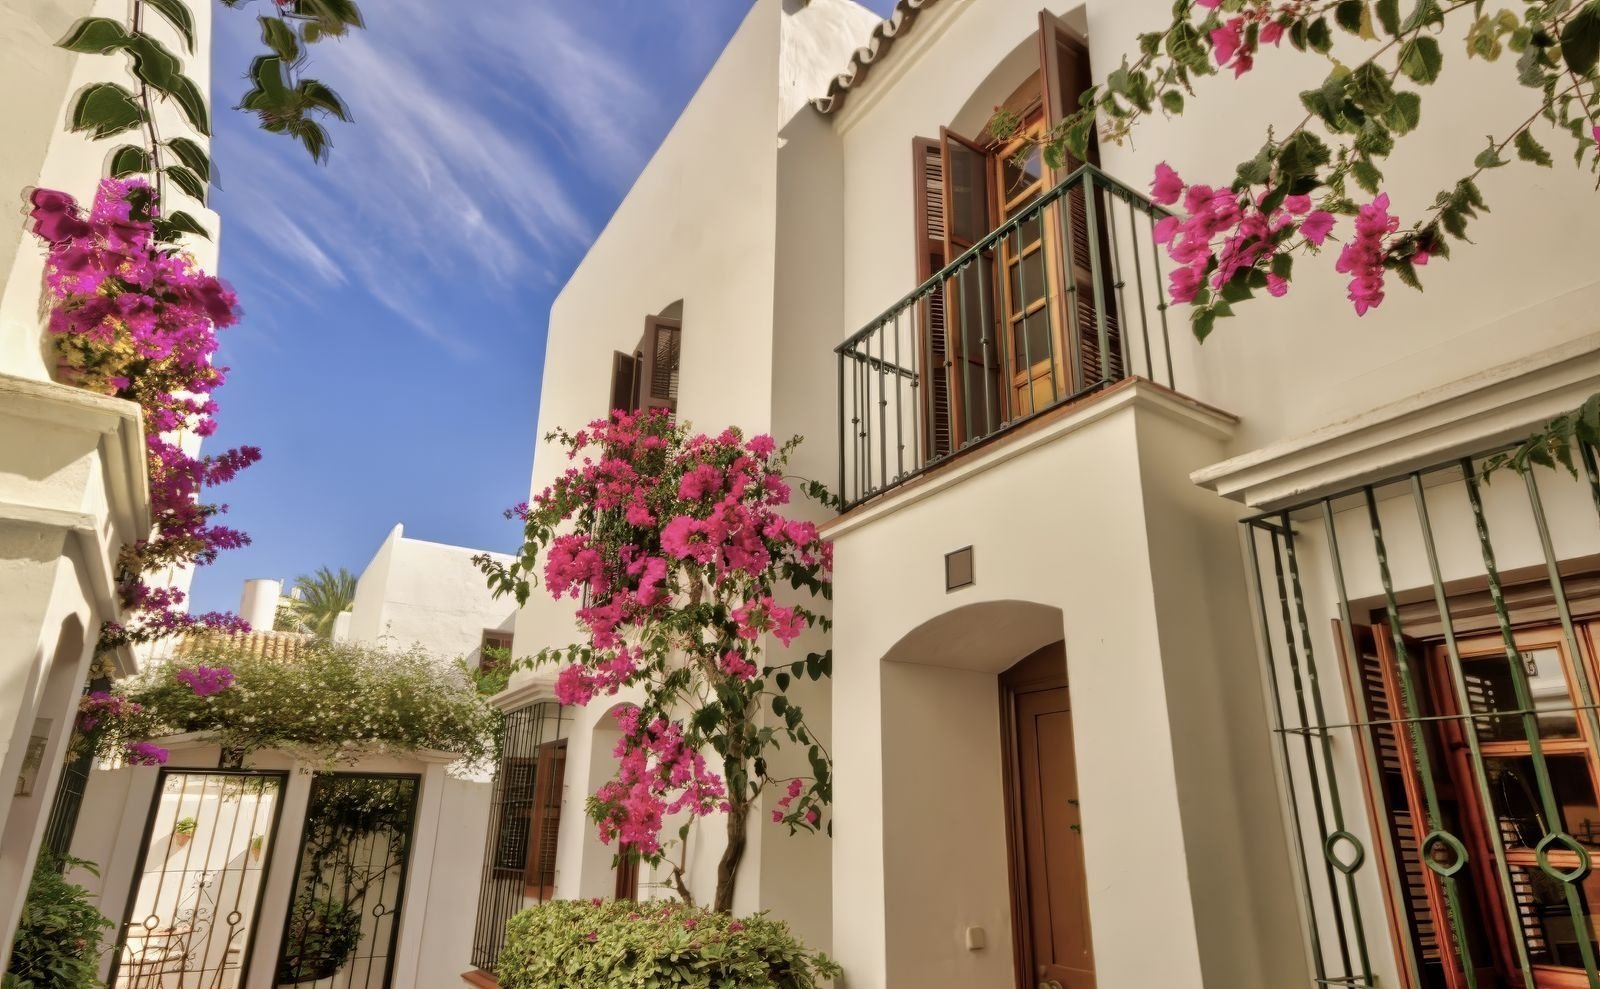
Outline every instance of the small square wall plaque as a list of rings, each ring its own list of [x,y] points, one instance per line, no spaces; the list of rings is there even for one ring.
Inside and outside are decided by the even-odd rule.
[[[947,592],[971,586],[975,583],[973,548],[969,546],[945,555],[945,576]]]

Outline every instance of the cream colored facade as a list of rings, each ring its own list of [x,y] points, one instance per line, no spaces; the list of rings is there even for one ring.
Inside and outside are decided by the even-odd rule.
[[[757,822],[735,908],[769,908],[842,963],[848,988],[1033,986],[1035,974],[1014,971],[998,674],[1044,645],[1065,643],[1095,975],[1100,989],[1164,986],[1279,989],[1343,977],[1333,946],[1364,915],[1372,985],[1406,985],[1403,938],[1390,933],[1373,821],[1362,801],[1361,751],[1346,740],[1317,769],[1279,744],[1274,709],[1295,702],[1289,682],[1266,686],[1290,636],[1319,680],[1326,725],[1360,720],[1345,690],[1334,618],[1343,617],[1316,508],[1293,514],[1306,624],[1280,619],[1270,560],[1252,562],[1238,521],[1391,477],[1378,510],[1391,528],[1390,576],[1411,608],[1432,582],[1405,480],[1407,472],[1495,448],[1600,389],[1600,290],[1588,248],[1599,228],[1584,172],[1524,167],[1484,176],[1490,207],[1453,260],[1428,267],[1424,294],[1393,286],[1382,308],[1356,319],[1329,257],[1305,262],[1289,297],[1245,306],[1202,347],[1189,337],[1182,306],[1170,313],[1173,388],[1126,380],[860,505],[824,527],[835,543],[833,680],[804,706],[825,724],[835,764],[833,839],[791,838]],[[684,341],[678,415],[696,426],[806,435],[796,472],[832,483],[840,476],[840,369],[832,348],[915,288],[913,140],[949,129],[975,136],[995,107],[1037,69],[1041,0],[910,0],[851,67],[857,74],[828,107],[772,116],[770,92],[748,81],[770,76],[777,36],[828,5],[759,2],[552,309],[538,435],[603,414],[613,350],[630,350],[644,318],[681,305]],[[1292,126],[1300,111],[1291,94],[1319,82],[1322,67],[1289,51],[1264,53],[1244,80],[1203,79],[1183,118],[1145,120],[1133,146],[1102,146],[1103,172],[1138,190],[1163,160],[1188,179],[1223,184],[1269,124]],[[1475,156],[1485,130],[1506,131],[1527,113],[1508,98],[1503,67],[1451,58],[1449,87],[1427,93],[1420,131],[1384,169],[1398,210],[1412,217]],[[572,713],[556,895],[607,895],[611,858],[583,821],[582,799],[608,773],[605,703]],[[1160,1],[1043,3],[1086,40],[1097,81],[1169,14]],[[1370,854],[1349,887],[1321,883],[1323,834],[1302,791],[1293,816],[1284,779],[1305,787],[1316,772],[1342,783],[1345,828]],[[1486,571],[1459,473],[1427,475],[1443,581],[1472,582]],[[1486,508],[1504,572],[1536,571],[1546,558],[1518,479],[1490,488]],[[1544,501],[1556,556],[1573,562],[1600,550],[1588,489],[1549,481]],[[1349,598],[1370,604],[1383,590],[1362,504],[1333,505]],[[518,653],[571,640],[571,609],[535,598],[517,617]],[[971,546],[976,581],[947,591],[944,556]],[[717,850],[714,832],[691,838],[693,874],[702,883]],[[539,446],[531,491],[540,492],[564,463],[558,451]]]
[[[82,86],[120,71],[119,59],[75,55],[53,46],[79,18],[93,14],[123,18],[126,7],[108,0],[3,0],[0,11],[0,84],[12,95],[0,111],[0,186],[10,206],[0,211],[0,770],[0,890],[24,889],[37,853],[100,625],[118,617],[112,567],[122,545],[148,533],[150,522],[142,427],[137,406],[56,383],[43,327],[43,250],[26,228],[25,192],[36,185],[67,190],[87,202],[116,142],[93,143],[64,131],[71,99]],[[204,92],[209,90],[210,7],[194,7],[197,52],[185,57],[186,68]],[[20,895],[0,898],[0,966],[7,958],[21,905]],[[160,104],[157,117],[168,134],[186,133],[174,107]],[[191,247],[207,270],[216,269],[216,241],[196,241]],[[117,674],[131,673],[142,657],[124,649],[110,661]],[[197,203],[184,206],[216,233],[218,217]],[[148,29],[176,51],[182,44],[163,22]],[[167,580],[186,588],[189,575],[175,572]]]

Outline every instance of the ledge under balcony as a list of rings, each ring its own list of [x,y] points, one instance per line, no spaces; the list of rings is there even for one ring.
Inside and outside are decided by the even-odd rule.
[[[838,492],[846,515],[909,485],[960,469],[958,465],[1016,455],[1040,438],[1100,417],[1094,407],[1118,404],[1112,393],[1134,392],[1216,421],[1233,418],[1180,394],[1174,376],[1163,253],[1155,241],[1155,226],[1168,212],[1090,164],[1028,200],[994,204],[1006,221],[967,247],[954,234],[959,222],[928,233],[944,240],[950,262],[834,349],[838,359]]]

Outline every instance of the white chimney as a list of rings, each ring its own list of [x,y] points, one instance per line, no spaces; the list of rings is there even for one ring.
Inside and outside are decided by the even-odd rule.
[[[331,635],[332,642],[345,642],[350,640],[350,627],[354,612],[344,611],[336,616]]]
[[[282,587],[281,581],[273,579],[253,579],[245,581],[239,614],[251,627],[253,631],[269,631],[273,628]]]

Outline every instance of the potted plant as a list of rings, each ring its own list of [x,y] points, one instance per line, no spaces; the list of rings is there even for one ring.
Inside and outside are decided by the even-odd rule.
[[[290,912],[284,947],[277,976],[277,985],[297,985],[331,978],[340,970],[359,945],[362,933],[362,917],[358,911],[338,900],[302,893],[296,900]]]
[[[249,848],[252,860],[259,861],[261,856],[264,840],[264,836],[260,834],[255,834],[251,839]]]
[[[173,845],[180,848],[186,846],[194,835],[197,825],[195,818],[191,817],[184,817],[175,822],[173,829]]]

